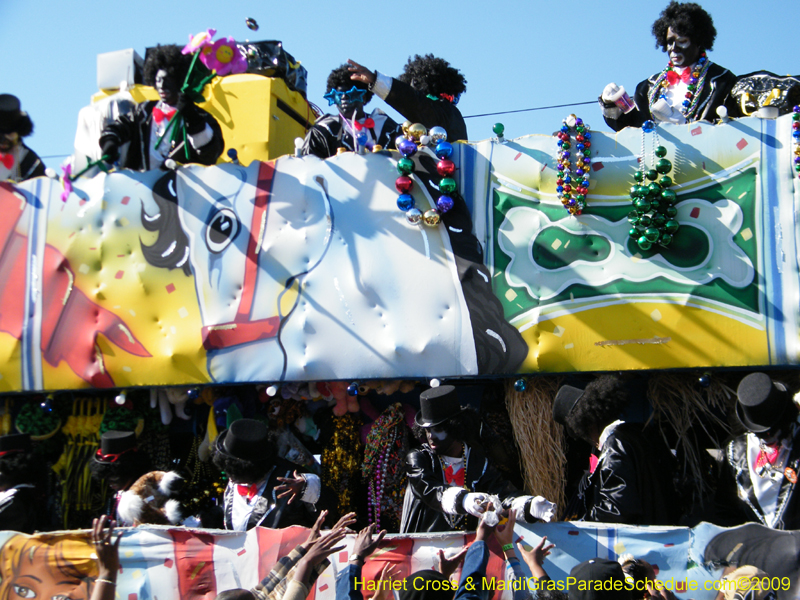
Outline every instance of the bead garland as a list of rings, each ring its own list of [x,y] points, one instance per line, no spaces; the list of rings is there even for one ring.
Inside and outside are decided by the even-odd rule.
[[[374,422],[367,437],[362,468],[362,476],[367,483],[368,499],[368,518],[380,528],[399,532],[405,488],[407,480],[405,472],[405,457],[410,449],[408,434],[409,430],[405,423],[405,413],[400,403],[395,403],[385,410]]]
[[[556,191],[559,198],[567,211],[572,215],[580,215],[585,208],[588,191],[591,160],[591,134],[589,125],[584,123],[581,119],[572,114],[562,121],[562,126],[557,135],[558,140],[557,144],[558,148]],[[576,161],[574,179],[572,169],[571,158],[573,150],[573,142]],[[575,140],[572,140],[573,130]]]
[[[795,105],[793,108],[792,121],[793,153],[792,163],[795,171],[800,177],[800,105]]]
[[[693,67],[688,84],[688,90],[682,103],[680,111],[688,122],[698,109],[700,95],[705,84],[707,73],[711,63],[707,58],[706,53],[702,52],[698,61]],[[666,99],[666,89],[680,81],[680,77],[674,70],[674,66],[671,60],[667,66],[658,77],[650,92],[649,103],[651,107],[660,98]]]
[[[397,162],[398,177],[395,184],[400,195],[397,201],[398,208],[405,213],[409,223],[416,225],[421,222],[433,228],[439,224],[442,214],[449,211],[454,205],[452,195],[456,190],[456,180],[452,177],[456,168],[450,158],[453,152],[453,147],[447,140],[447,132],[441,127],[432,127],[429,133],[423,125],[406,122],[403,126],[404,134],[396,139],[396,147],[403,157]],[[413,187],[413,181],[410,176],[415,171],[415,165],[411,157],[419,150],[419,145],[435,144],[435,153],[438,158],[437,171],[441,178],[437,187],[442,194],[436,199],[436,208],[423,212],[416,207],[414,198],[410,193]]]
[[[676,218],[678,209],[674,206],[677,196],[674,190],[669,189],[673,184],[672,178],[668,175],[672,169],[672,163],[666,158],[667,150],[664,146],[658,145],[659,140],[654,121],[647,121],[642,128],[642,145],[639,170],[634,173],[635,182],[630,191],[630,196],[634,210],[629,213],[628,220],[631,225],[629,236],[634,239],[641,250],[649,251],[655,243],[665,248],[671,244],[680,226]],[[653,132],[653,167],[646,169],[645,134]]]

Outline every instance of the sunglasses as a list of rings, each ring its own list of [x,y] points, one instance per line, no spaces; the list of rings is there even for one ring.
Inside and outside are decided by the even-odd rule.
[[[343,92],[333,89],[322,96],[329,102],[329,106],[336,105],[341,106],[343,99],[348,101],[350,103],[359,102],[363,104],[365,95],[368,91],[353,86],[350,90]]]

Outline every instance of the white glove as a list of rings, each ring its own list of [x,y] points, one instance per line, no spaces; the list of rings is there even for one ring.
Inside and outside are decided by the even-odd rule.
[[[529,512],[533,518],[549,522],[554,518],[556,509],[556,504],[553,503],[540,496],[535,496],[531,502]]]
[[[613,82],[606,85],[600,97],[606,102],[613,103],[616,95],[619,91],[619,86]]]
[[[488,500],[488,496],[483,493],[467,493],[464,497],[463,502],[463,506],[466,512],[472,516],[479,517],[484,513],[486,509],[485,504]]]

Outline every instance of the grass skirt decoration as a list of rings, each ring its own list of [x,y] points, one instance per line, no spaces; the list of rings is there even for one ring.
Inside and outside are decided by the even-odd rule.
[[[566,460],[563,428],[554,422],[552,415],[552,406],[560,381],[559,377],[530,377],[524,391],[516,391],[513,378],[506,380],[506,403],[521,457],[522,469],[526,493],[542,496],[556,503],[559,510],[563,511],[565,506],[565,486]]]

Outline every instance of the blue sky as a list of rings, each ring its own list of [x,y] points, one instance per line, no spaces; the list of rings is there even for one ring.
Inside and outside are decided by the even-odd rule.
[[[325,108],[322,96],[328,72],[349,58],[390,75],[398,75],[410,54],[430,52],[445,58],[465,73],[469,88],[458,106],[465,116],[595,100],[606,83],[613,80],[632,91],[639,81],[664,67],[667,58],[655,45],[649,28],[667,2],[619,0],[615,2],[518,0],[405,2],[296,0],[291,2],[195,0],[120,2],[108,1],[0,0],[0,93],[15,93],[34,121],[36,130],[27,143],[43,158],[71,153],[79,110],[96,90],[96,55],[101,53],[133,47],[142,57],[146,47],[161,43],[186,43],[188,35],[213,26],[220,36],[254,40],[278,39],[309,71],[309,100]],[[779,0],[759,3],[715,0],[701,3],[713,16],[719,35],[710,59],[740,74],[765,69],[781,74],[800,73],[797,1]],[[552,134],[566,115],[573,111],[598,130],[607,130],[596,105],[466,119],[471,140],[490,138],[493,122],[503,122],[509,138],[534,133]],[[256,19],[261,28],[255,33],[244,25],[247,17]],[[55,167],[63,156],[44,160]],[[385,105],[376,97],[369,107]]]

